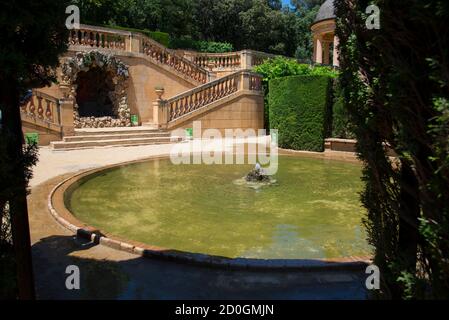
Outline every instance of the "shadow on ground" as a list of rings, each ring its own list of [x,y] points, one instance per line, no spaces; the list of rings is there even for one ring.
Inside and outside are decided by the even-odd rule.
[[[99,245],[84,242],[72,236],[51,236],[42,239],[33,245],[33,257],[37,294],[39,299],[365,299],[367,295],[364,285],[366,277],[362,271],[335,271],[315,272],[293,271],[267,271],[227,270],[195,266],[145,258],[123,253],[123,260],[114,253],[114,259],[98,260],[83,256],[83,252]],[[66,277],[65,270],[68,265],[75,265],[79,267],[81,275],[81,290],[67,290],[65,286]]]

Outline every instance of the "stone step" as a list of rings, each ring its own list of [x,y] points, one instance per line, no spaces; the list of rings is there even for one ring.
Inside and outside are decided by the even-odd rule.
[[[102,128],[91,128],[75,129],[75,136],[82,136],[89,135],[87,136],[104,135],[115,135],[145,133],[162,133],[167,131],[156,129],[150,127],[146,127],[140,126],[138,127],[124,127]]]
[[[51,142],[51,148],[54,150],[67,150],[82,149],[99,147],[120,146],[135,146],[140,145],[163,144],[179,142],[183,138],[157,137],[146,137],[144,138],[115,139],[105,140],[100,140],[78,141],[67,142],[63,141],[59,142]]]
[[[64,143],[65,142],[90,141],[111,140],[131,139],[144,138],[166,137],[170,137],[170,133],[162,131],[157,131],[153,132],[147,132],[125,133],[116,133],[118,132],[103,134],[88,135],[84,135],[67,136],[63,138]]]

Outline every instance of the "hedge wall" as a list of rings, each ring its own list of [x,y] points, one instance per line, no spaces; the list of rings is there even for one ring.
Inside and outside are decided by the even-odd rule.
[[[274,79],[269,82],[269,102],[270,108],[269,112],[270,128],[278,130],[279,147],[289,149],[316,151],[320,152],[324,150],[324,139],[329,133],[330,126],[332,81],[328,76],[290,76],[288,77]]]
[[[199,52],[210,53],[219,53],[232,52],[234,48],[232,44],[224,42],[202,41],[198,40],[194,40],[188,36],[178,38],[174,38],[170,40],[170,48],[175,49],[181,49],[194,50]]]
[[[168,33],[157,31],[152,31],[145,29],[140,29],[110,25],[102,25],[100,26],[121,30],[141,33],[167,47],[169,47],[170,43],[170,36]]]

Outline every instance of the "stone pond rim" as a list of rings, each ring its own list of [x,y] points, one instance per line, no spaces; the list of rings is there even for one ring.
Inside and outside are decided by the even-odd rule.
[[[66,190],[81,179],[104,170],[131,164],[145,162],[158,159],[163,160],[168,158],[168,155],[161,155],[88,170],[76,174],[62,181],[53,188],[48,197],[48,207],[50,212],[56,221],[79,237],[98,244],[102,244],[112,248],[150,258],[155,258],[177,262],[212,267],[239,269],[253,269],[296,270],[364,270],[371,261],[371,256],[352,256],[339,258],[325,259],[265,259],[243,258],[230,258],[200,253],[194,253],[155,246],[106,234],[96,228],[88,225],[79,220],[65,207],[64,196]],[[306,157],[314,156],[314,153],[306,153]],[[298,154],[297,152],[291,153],[288,151],[282,154]],[[319,153],[315,153],[317,158],[322,158]],[[348,161],[342,158],[338,160]]]

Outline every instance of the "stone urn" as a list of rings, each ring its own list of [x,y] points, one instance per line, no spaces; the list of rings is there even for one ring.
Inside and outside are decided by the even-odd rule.
[[[162,100],[162,95],[163,95],[165,91],[163,87],[155,87],[155,91],[158,97],[158,100]]]

